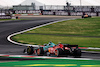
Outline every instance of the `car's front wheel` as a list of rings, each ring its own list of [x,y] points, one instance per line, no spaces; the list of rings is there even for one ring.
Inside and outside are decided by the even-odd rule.
[[[32,46],[28,46],[27,49],[27,54],[30,55],[34,53],[34,50]]]

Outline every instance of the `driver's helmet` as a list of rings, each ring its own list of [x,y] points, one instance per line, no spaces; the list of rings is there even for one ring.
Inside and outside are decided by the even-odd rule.
[[[50,46],[52,42],[49,42],[48,46],[49,45]]]
[[[50,46],[52,44],[49,43],[48,45]]]
[[[44,46],[47,46],[47,44],[44,44]]]
[[[63,43],[59,42],[57,43],[61,44]]]

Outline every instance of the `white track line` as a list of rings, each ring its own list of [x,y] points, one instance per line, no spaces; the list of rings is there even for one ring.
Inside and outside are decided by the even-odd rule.
[[[23,33],[34,29],[42,27],[48,25],[59,22],[69,20],[75,20],[73,19],[63,19],[65,20],[56,21],[45,24],[35,27],[29,29],[19,32],[12,34],[7,37],[7,40],[11,42],[12,43],[19,45],[28,46],[39,47],[38,45],[34,45],[26,44],[19,43],[12,40],[11,41],[11,37],[15,36],[15,35]]]

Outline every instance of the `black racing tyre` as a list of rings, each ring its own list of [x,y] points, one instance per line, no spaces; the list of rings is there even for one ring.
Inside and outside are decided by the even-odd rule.
[[[84,18],[84,16],[81,17]]]
[[[39,56],[43,56],[44,55],[44,51],[43,48],[39,48],[38,50],[37,48],[37,55]]]
[[[32,46],[28,46],[27,49],[27,54],[30,55],[34,53],[34,50]]]
[[[88,17],[91,18],[91,16]]]
[[[74,49],[73,55],[75,56],[73,57],[81,57],[82,54],[80,49]]]
[[[70,55],[70,51],[69,50],[65,50],[64,53],[65,57],[66,56]]]
[[[62,49],[60,48],[59,48],[55,50],[55,55],[58,57],[60,57],[64,54]]]
[[[24,49],[23,52],[24,54],[26,51],[26,49]]]

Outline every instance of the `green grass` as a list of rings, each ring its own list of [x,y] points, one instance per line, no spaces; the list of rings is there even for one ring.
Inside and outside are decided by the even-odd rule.
[[[83,47],[100,47],[100,17],[95,17],[97,18],[93,18],[79,19],[66,21],[60,22],[53,24],[49,25],[39,28],[37,28],[37,29],[26,32],[24,33],[26,34],[22,34],[14,36],[13,39],[18,42],[32,44],[41,44],[48,43],[50,41],[54,42],[56,44],[59,42],[71,44],[76,44]],[[95,36],[93,37],[83,37],[85,36]],[[39,34],[33,34],[34,33],[41,33]],[[69,35],[75,35],[73,36],[67,36]],[[53,35],[49,35],[50,34],[54,34]],[[29,33],[30,33],[32,34],[28,34]],[[48,35],[44,35],[47,34],[48,34]],[[76,35],[78,36],[75,36]]]
[[[23,35],[18,35],[12,39],[14,39],[14,40],[22,43],[31,44],[42,44],[43,46],[44,43],[48,43],[50,41],[54,42],[56,44],[59,42],[65,43],[66,45],[66,43],[69,44],[78,45],[82,47],[100,47],[99,43],[100,45],[100,38],[96,38],[82,37],[72,37],[64,36],[60,36],[46,35],[39,35],[25,34],[21,34]]]
[[[81,19],[73,20],[65,21],[53,24],[47,26],[34,30],[27,32],[30,33],[42,33],[57,34],[64,34],[77,35],[92,36],[100,36],[100,17],[98,18],[91,18]]]
[[[96,50],[88,49],[85,51],[93,51],[100,52],[100,50],[98,50],[94,49]]]

